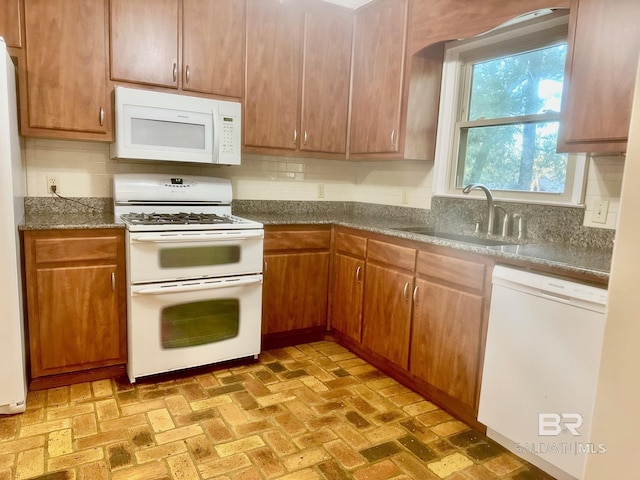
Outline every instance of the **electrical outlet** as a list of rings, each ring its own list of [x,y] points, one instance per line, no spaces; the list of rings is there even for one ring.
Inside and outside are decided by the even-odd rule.
[[[609,205],[609,201],[605,200],[598,200],[594,202],[594,207],[592,217],[592,222],[597,223],[605,224],[607,220],[608,211]]]
[[[53,175],[47,175],[46,177],[47,193],[54,193],[54,187],[53,189],[54,186],[57,193],[59,189],[57,176]]]
[[[408,193],[407,189],[403,189],[402,192],[402,204],[406,204],[405,205],[409,203],[408,200]]]
[[[325,195],[324,184],[318,184],[317,189],[317,198],[324,198]]]

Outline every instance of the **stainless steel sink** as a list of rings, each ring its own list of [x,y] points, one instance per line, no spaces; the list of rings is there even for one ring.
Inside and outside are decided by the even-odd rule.
[[[395,230],[413,233],[451,240],[478,245],[487,246],[498,246],[514,244],[513,242],[499,240],[490,238],[480,237],[469,235],[441,232],[436,231],[433,227],[423,227],[416,227],[396,228]]]

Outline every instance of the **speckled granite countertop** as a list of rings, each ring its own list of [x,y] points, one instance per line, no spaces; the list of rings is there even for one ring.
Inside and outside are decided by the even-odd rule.
[[[427,210],[413,208],[364,205],[356,206],[347,203],[309,202],[274,202],[276,210],[261,211],[269,201],[234,201],[233,213],[269,225],[322,224],[338,225],[410,240],[449,247],[464,251],[487,255],[499,262],[526,265],[532,268],[551,269],[559,274],[572,274],[601,283],[608,283],[611,261],[611,248],[584,247],[579,245],[534,240],[518,245],[484,246],[396,230],[400,228],[435,223],[432,213]],[[84,206],[71,202],[38,197],[24,199],[26,214],[19,230],[116,228],[124,228],[123,224],[115,223],[111,199],[95,198],[81,199]]]
[[[34,213],[25,215],[24,220],[19,226],[20,230],[70,229],[85,229],[108,228],[124,228],[124,224],[115,222],[113,213],[60,213],[54,214]]]
[[[312,213],[259,213],[243,212],[242,216],[261,222],[265,225],[326,224],[338,225],[425,243],[450,247],[455,249],[491,256],[498,262],[502,261],[506,263],[515,262],[519,264],[525,262],[533,268],[538,267],[552,268],[560,274],[575,274],[588,277],[596,282],[608,283],[611,261],[611,250],[578,247],[555,243],[541,242],[496,246],[484,246],[402,231],[395,229],[419,225],[421,224],[405,219],[385,218],[377,216],[366,216],[339,211],[333,214],[324,212]]]

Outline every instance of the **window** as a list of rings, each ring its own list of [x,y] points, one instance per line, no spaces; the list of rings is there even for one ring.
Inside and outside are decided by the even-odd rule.
[[[582,200],[585,168],[585,156],[556,153],[556,148],[566,52],[567,16],[554,13],[545,17],[510,25],[473,39],[448,43],[445,53],[436,163],[435,193],[447,195],[460,195],[463,187],[470,183],[483,183],[494,191],[497,199],[564,204],[580,204]]]

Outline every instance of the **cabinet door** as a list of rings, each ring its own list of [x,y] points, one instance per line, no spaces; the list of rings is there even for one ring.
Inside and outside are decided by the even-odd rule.
[[[362,340],[365,346],[405,369],[408,368],[409,347],[411,323],[411,294],[413,287],[413,276],[393,269],[367,263],[366,268],[365,293]]]
[[[120,340],[121,336],[118,305],[118,294],[112,279],[118,277],[118,267],[114,265],[41,268],[36,270],[37,294],[38,298],[37,311],[37,330],[29,332],[38,338],[38,350],[33,357],[32,373],[35,378],[47,374],[62,373],[115,364],[122,363],[124,346]]]
[[[21,29],[20,18],[20,4],[19,0],[0,0],[0,11],[3,12],[0,16],[0,37],[3,37],[8,47],[22,47]]]
[[[331,328],[351,338],[357,342],[361,342],[363,296],[364,290],[364,261],[340,254],[336,254],[335,261],[335,281],[332,298],[331,321]]]
[[[301,127],[302,133],[301,150],[334,153],[346,153],[346,146],[352,35],[352,16],[331,10],[316,10],[305,13],[304,66],[303,79],[302,120]]]
[[[246,73],[244,127],[244,144],[249,146],[296,150],[299,133],[297,129],[300,98],[301,45],[302,33],[302,10],[295,5],[295,1],[259,0],[248,0],[246,16]]]
[[[269,254],[264,256],[265,261],[263,295],[263,313],[262,334],[269,334],[322,326],[326,325],[329,261],[329,253],[325,252],[311,253]]]
[[[183,90],[241,98],[243,85],[244,0],[183,0]]]
[[[564,94],[562,109],[559,150],[577,152],[625,152],[628,133],[640,42],[640,29],[637,25],[637,20],[640,16],[640,3],[636,0],[621,0],[613,4],[605,0],[573,0],[571,4],[571,17]]]
[[[80,132],[102,134],[111,133],[110,102],[107,92],[106,63],[107,39],[105,2],[92,0],[25,0],[25,10],[28,122],[25,126],[24,105],[22,109],[23,134],[31,134],[29,128],[71,131],[69,137],[110,140],[99,135],[83,137]]]
[[[423,280],[417,278],[412,330],[410,371],[430,384],[475,409],[477,378],[481,345],[483,305],[483,297]]]
[[[354,61],[352,101],[352,116],[350,146],[350,153],[391,153],[399,151],[399,144],[405,40],[406,0],[381,0],[364,7],[356,13],[354,36]]]
[[[178,0],[111,0],[111,79],[116,80],[171,87],[178,87],[178,37],[179,33],[178,22]]]

